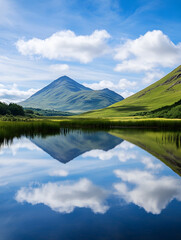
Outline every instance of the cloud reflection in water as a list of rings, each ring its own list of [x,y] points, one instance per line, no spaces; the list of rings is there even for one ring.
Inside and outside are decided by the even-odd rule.
[[[105,190],[100,187],[96,186],[90,181],[85,178],[75,182],[65,182],[61,183],[57,182],[53,183],[50,182],[34,188],[30,187],[21,188],[17,193],[15,199],[19,202],[27,202],[33,205],[41,203],[48,206],[53,210],[62,213],[70,213],[77,207],[81,208],[86,207],[84,208],[89,208],[95,213],[104,213],[108,210],[108,206],[104,202],[108,194]]]
[[[163,209],[174,199],[181,201],[181,180],[170,176],[157,177],[152,173],[147,171],[135,170],[127,170],[129,171],[121,170],[115,170],[114,172],[116,176],[122,180],[123,182],[118,183],[114,184],[114,187],[117,195],[124,199],[127,203],[133,203],[140,207],[144,208],[146,212],[154,214],[160,214]],[[129,188],[129,184],[133,184],[136,185],[132,188]]]
[[[134,145],[125,141],[118,145],[114,148],[108,151],[100,150],[93,150],[83,154],[82,157],[87,158],[85,157],[99,158],[101,160],[110,160],[115,157],[121,161],[122,162],[126,162],[128,160],[132,159],[136,159],[136,152],[132,150],[133,147],[134,149]],[[131,150],[132,151],[128,151],[128,149],[131,149]]]

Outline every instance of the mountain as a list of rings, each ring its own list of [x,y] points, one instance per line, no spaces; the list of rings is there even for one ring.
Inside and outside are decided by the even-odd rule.
[[[124,141],[123,140],[106,132],[101,131],[97,132],[81,132],[78,130],[68,132],[65,135],[63,131],[60,135],[49,136],[45,137],[41,137],[37,136],[33,138],[31,138],[31,141],[40,148],[46,152],[55,159],[56,159],[63,163],[66,163],[72,160],[82,154],[88,151],[90,151],[96,149],[107,151],[122,143]]]
[[[63,76],[54,81],[36,93],[26,100],[18,104],[24,107],[29,108],[29,107],[34,108],[48,109],[60,111],[83,112],[95,109],[100,109],[111,105],[116,102],[123,100],[123,97],[116,93],[108,89],[98,90],[93,90],[82,85],[78,83],[72,79],[66,76]]]
[[[181,100],[181,66],[180,66],[174,70],[170,73],[158,81],[139,92],[127,98],[120,102],[114,104],[106,108],[100,110],[94,111],[89,112],[84,114],[84,116],[89,117],[124,117],[138,115],[140,114],[138,113],[152,111],[156,109],[162,108],[162,107],[171,105]]]

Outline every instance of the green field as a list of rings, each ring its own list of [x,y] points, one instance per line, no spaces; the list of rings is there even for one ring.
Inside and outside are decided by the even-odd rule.
[[[120,102],[114,104],[106,108],[98,110],[88,112],[80,115],[83,117],[122,117],[133,116],[140,113],[154,110],[165,106],[173,104],[181,99],[181,66],[180,66],[174,70],[170,73],[158,81],[148,87],[137,93],[131,96]]]

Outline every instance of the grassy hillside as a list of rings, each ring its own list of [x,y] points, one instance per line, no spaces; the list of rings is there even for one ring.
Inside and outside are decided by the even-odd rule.
[[[77,112],[83,112],[95,109],[103,108],[113,104],[114,103],[123,100],[123,97],[116,93],[108,89],[98,90],[93,90],[82,85],[73,80],[66,76],[62,76],[64,77],[59,78],[36,93],[26,100],[20,103],[23,107],[28,108],[39,108],[41,109],[61,111],[67,112],[67,111],[76,113]]]
[[[174,70],[170,73],[158,81],[148,87],[137,93],[120,102],[114,104],[104,109],[89,112],[81,115],[87,117],[121,117],[132,116],[140,112],[151,111],[163,107],[167,105],[171,105],[180,100],[181,98],[181,66],[180,66]]]
[[[161,108],[151,111],[139,113],[137,113],[137,115],[146,116],[150,118],[177,118],[181,119],[181,100],[179,100],[179,101],[171,105],[167,106],[165,106]]]

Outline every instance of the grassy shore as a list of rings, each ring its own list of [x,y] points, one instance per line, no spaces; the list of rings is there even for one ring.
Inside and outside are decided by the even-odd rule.
[[[103,129],[118,128],[155,128],[168,129],[172,129],[181,130],[181,120],[175,119],[143,119],[123,118],[99,118],[101,119],[95,118],[88,118],[90,119],[84,118],[67,118],[52,119],[50,120],[60,122],[60,126],[64,127],[77,128],[94,128],[99,129],[99,128]]]
[[[59,134],[60,132],[60,124],[56,122],[48,121],[36,121],[28,122],[18,121],[14,122],[10,121],[11,122],[5,121],[7,122],[1,121],[0,122],[0,146],[4,143],[11,143],[14,137],[19,138],[23,136],[33,137],[36,136],[46,137],[46,136],[54,134]]]
[[[47,129],[62,127],[65,128],[87,128],[100,129],[123,128],[151,128],[172,129],[181,130],[181,119],[177,119],[155,118],[143,118],[137,117],[133,118],[129,117],[121,118],[117,117],[107,118],[87,118],[67,117],[57,117],[51,117],[33,118],[29,119],[29,118],[16,117],[5,119],[0,117],[0,129],[7,127],[13,128],[17,126],[23,128],[31,129],[31,130],[39,128],[40,125],[42,129],[45,124]]]

